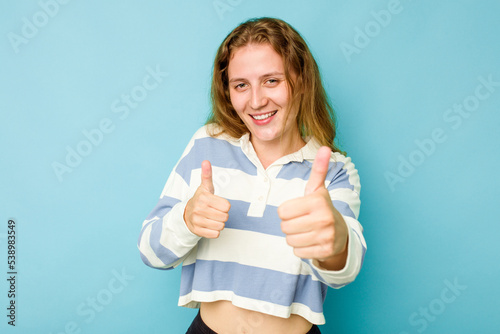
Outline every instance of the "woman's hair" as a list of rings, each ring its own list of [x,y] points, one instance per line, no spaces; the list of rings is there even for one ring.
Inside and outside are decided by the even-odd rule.
[[[296,30],[287,23],[279,19],[263,17],[251,19],[239,25],[225,38],[218,50],[215,58],[212,77],[211,94],[212,110],[206,124],[214,123],[220,126],[220,132],[210,134],[216,136],[225,133],[235,138],[239,138],[249,131],[234,109],[230,100],[228,78],[228,67],[232,54],[239,48],[252,43],[259,44],[269,43],[277,53],[281,56],[283,61],[286,81],[289,86],[291,99],[289,106],[298,106],[297,125],[302,137],[313,136],[322,145],[328,146],[335,152],[341,152],[335,145],[334,141],[336,133],[334,111],[330,104],[322,83],[318,67],[305,41]],[[296,74],[296,81],[292,80],[291,73]]]

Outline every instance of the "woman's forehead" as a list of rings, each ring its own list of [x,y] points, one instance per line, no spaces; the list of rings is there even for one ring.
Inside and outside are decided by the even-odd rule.
[[[233,51],[231,55],[228,67],[228,74],[230,79],[234,77],[250,78],[251,77],[259,77],[268,73],[279,73],[284,74],[284,67],[282,57],[274,50],[270,44],[248,44]]]

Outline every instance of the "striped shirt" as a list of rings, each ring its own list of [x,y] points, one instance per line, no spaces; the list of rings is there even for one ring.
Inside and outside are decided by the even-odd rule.
[[[288,245],[280,226],[281,221],[277,213],[278,206],[285,201],[303,196],[317,150],[320,146],[314,138],[308,140],[306,145],[296,152],[283,157],[264,169],[257,156],[250,141],[248,133],[237,139],[224,135],[214,138],[207,135],[207,125],[196,132],[169,177],[156,206],[143,223],[138,245],[144,263],[154,268],[170,269],[182,264],[179,306],[198,308],[201,302],[227,300],[239,307],[280,317],[287,318],[292,314],[298,314],[314,324],[324,324],[323,304],[328,286],[335,288],[343,287],[354,280],[361,268],[366,248],[362,227],[358,221],[360,202],[359,196],[360,186],[358,173],[350,159],[339,153],[332,153],[328,172],[325,182],[334,206],[342,215],[348,226],[349,237],[347,263],[343,269],[338,271],[326,270],[315,265],[312,260],[299,258],[293,254],[293,248]],[[201,164],[204,159],[211,162],[215,194],[228,200],[231,205],[228,221],[217,239],[202,238],[190,232],[183,219],[185,206],[201,183]]]

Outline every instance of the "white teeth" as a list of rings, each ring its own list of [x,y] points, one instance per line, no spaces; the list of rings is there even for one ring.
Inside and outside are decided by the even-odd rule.
[[[263,120],[273,116],[273,115],[277,113],[277,111],[274,111],[266,114],[255,116],[251,115],[249,115],[253,118],[257,120]]]

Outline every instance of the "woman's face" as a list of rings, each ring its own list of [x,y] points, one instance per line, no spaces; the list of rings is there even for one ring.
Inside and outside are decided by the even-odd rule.
[[[250,44],[235,50],[229,62],[228,70],[229,88],[231,103],[238,114],[251,133],[251,140],[254,146],[264,147],[268,145],[279,144],[283,131],[283,143],[294,143],[301,140],[299,131],[296,124],[297,108],[290,109],[289,86],[286,81],[283,62],[280,55],[275,51],[270,44]]]

